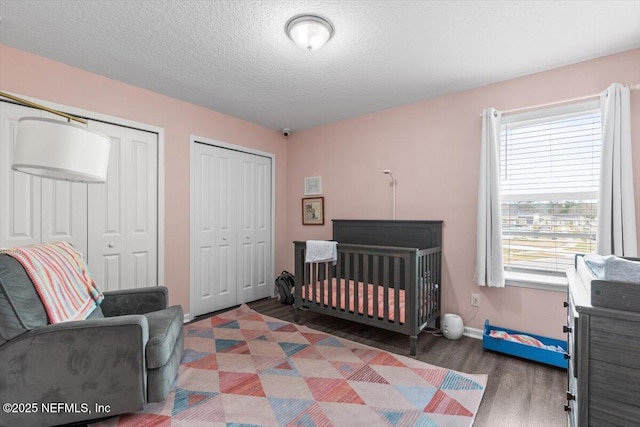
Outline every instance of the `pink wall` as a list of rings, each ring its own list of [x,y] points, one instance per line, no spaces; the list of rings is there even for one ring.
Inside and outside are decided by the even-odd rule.
[[[397,180],[397,219],[444,219],[444,276],[443,303],[445,312],[460,313],[467,326],[481,329],[485,319],[502,326],[562,338],[561,325],[567,320],[564,307],[565,293],[514,287],[501,289],[478,287],[473,281],[475,264],[476,218],[481,124],[480,113],[487,106],[505,110],[558,101],[598,93],[614,82],[629,84],[640,83],[640,48],[631,51],[458,93],[359,117],[295,133],[290,138],[288,149],[288,202],[287,241],[331,238],[331,218],[364,219],[392,218],[392,193],[388,178],[380,171],[391,168]],[[321,176],[326,208],[325,226],[301,226],[301,200],[303,196],[303,180],[304,176]],[[640,199],[640,91],[632,91],[632,131],[634,158],[636,200]],[[471,292],[481,293],[480,309],[470,306]],[[294,260],[289,249],[287,261],[290,269]],[[636,208],[640,223],[640,203]]]
[[[189,308],[189,135],[193,134],[272,153],[276,155],[276,271],[292,268],[293,240],[331,237],[331,218],[391,218],[391,191],[388,178],[381,173],[382,169],[392,169],[397,179],[397,219],[444,219],[444,310],[461,314],[468,326],[479,328],[486,317],[496,324],[562,338],[559,325],[563,324],[562,293],[511,287],[500,289],[480,288],[473,284],[478,164],[481,109],[491,106],[504,110],[598,93],[613,82],[640,83],[640,49],[368,115],[292,134],[287,143],[279,132],[5,46],[0,44],[0,89],[52,102],[162,127],[165,131],[165,187],[165,283],[170,288],[171,302]],[[303,192],[303,176],[322,176],[327,220],[325,226],[301,226],[301,199]],[[632,110],[636,199],[640,199],[640,90],[632,93]],[[478,310],[469,305],[471,291],[481,293],[481,306]]]
[[[51,102],[161,127],[165,129],[165,241],[165,284],[169,287],[171,304],[182,304],[186,314],[189,310],[189,178],[189,138],[191,134],[276,154],[276,206],[286,206],[287,171],[283,166],[287,164],[286,142],[279,132],[210,110],[116,81],[0,44],[0,86],[2,90]],[[276,253],[280,254],[289,249],[289,243],[286,237],[286,213],[276,208],[275,228]],[[284,257],[276,257],[276,272],[284,269]]]

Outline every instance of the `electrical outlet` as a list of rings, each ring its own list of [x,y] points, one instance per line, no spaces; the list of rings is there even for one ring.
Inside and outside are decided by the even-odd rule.
[[[477,307],[479,307],[479,301],[480,297],[479,294],[475,293],[472,293],[471,296],[471,305]]]

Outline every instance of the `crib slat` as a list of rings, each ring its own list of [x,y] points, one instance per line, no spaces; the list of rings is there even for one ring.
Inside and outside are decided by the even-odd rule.
[[[363,285],[363,293],[362,297],[363,301],[363,315],[368,317],[368,288],[367,284],[370,283],[369,274],[369,256],[365,254],[363,257],[363,281],[362,279]]]
[[[436,285],[439,281],[437,277],[436,265],[437,258],[439,254],[430,254],[431,263],[431,267],[429,270],[429,294],[431,297],[431,310],[429,314],[433,316],[438,309],[438,298],[436,298]]]
[[[314,263],[311,263],[311,287],[313,290],[313,300],[312,298],[310,302],[312,302],[317,305],[318,297],[318,293],[317,295],[318,289],[318,273],[317,275],[318,264]]]
[[[432,261],[432,265],[430,277],[430,283],[431,311],[430,315],[433,317],[438,315],[440,312],[440,298],[439,294],[440,276],[440,272],[438,267],[440,264],[440,252],[431,254]]]
[[[304,299],[305,301],[309,299],[309,293],[310,289],[308,284],[310,283],[310,265],[305,263],[303,263],[303,280],[302,284],[305,288],[305,297]]]
[[[318,272],[317,291],[319,294],[319,304],[324,307],[326,304],[326,296],[325,287],[326,289],[325,277],[321,277],[325,275],[326,267],[324,263],[317,263]]]
[[[361,307],[359,305],[359,265],[360,255],[356,254],[354,257],[354,311],[355,315],[359,315],[359,311]]]
[[[352,291],[349,281],[351,278],[352,265],[351,267],[352,260],[354,255],[353,252],[345,252],[344,255],[343,274],[341,277],[341,287],[344,291],[341,301],[340,299],[341,306],[344,312],[350,313],[349,299]]]
[[[400,315],[400,290],[401,286],[400,279],[400,258],[395,257],[394,260],[394,278],[393,282],[394,286],[394,293],[393,291],[394,299],[394,318],[393,322],[398,324],[401,322]],[[407,292],[405,289],[405,305]],[[405,283],[405,288],[407,286]]]
[[[373,271],[372,269],[373,277],[372,281],[373,285],[373,318],[378,320],[378,305],[379,303],[378,298],[377,285],[379,285],[379,256],[373,256]],[[369,292],[369,286],[364,285],[367,289],[367,295]]]
[[[389,257],[387,256],[382,257],[383,265],[382,271],[383,275],[382,279],[383,293],[383,320],[388,323],[389,319],[389,278],[390,274],[389,267]],[[375,289],[376,291],[379,289]]]
[[[416,278],[416,282],[418,285],[418,289],[416,293],[418,300],[418,323],[421,324],[424,320],[424,299],[423,295],[424,289],[424,256],[418,256],[418,277]]]
[[[337,300],[335,304],[339,304],[341,300],[341,296],[342,290],[340,284],[341,279],[343,276],[343,268],[344,270],[343,257],[344,253],[339,251],[337,264],[335,267],[335,277],[336,297]],[[336,305],[336,309],[340,309],[339,305]]]
[[[442,253],[438,252],[434,254],[437,259],[436,267],[435,269],[436,273],[435,274],[434,283],[438,285],[437,290],[434,290],[433,298],[434,298],[436,306],[436,310],[433,315],[437,315],[441,313],[441,286],[442,286],[441,282],[442,278],[441,273],[441,259]]]

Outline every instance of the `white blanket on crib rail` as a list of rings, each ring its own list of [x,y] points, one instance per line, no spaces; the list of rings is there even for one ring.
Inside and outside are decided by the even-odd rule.
[[[315,240],[308,240],[306,243],[306,252],[305,263],[332,262],[334,265],[337,261],[337,242],[333,241]]]

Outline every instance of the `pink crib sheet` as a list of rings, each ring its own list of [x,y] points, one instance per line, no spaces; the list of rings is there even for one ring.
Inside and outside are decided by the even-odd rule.
[[[332,284],[331,291],[331,301],[329,298],[329,288],[327,280],[315,283],[315,298],[307,298],[307,287],[312,294],[313,288],[311,284],[302,287],[301,291],[303,300],[313,300],[317,303],[323,303],[327,305],[345,310],[347,293],[345,289],[346,284],[344,279],[340,279],[340,303],[339,308],[337,305],[337,288],[335,280]],[[388,290],[388,317],[391,322],[395,319],[395,289],[390,287]],[[356,312],[355,289],[355,282],[351,280],[348,283],[348,310],[352,312]],[[374,315],[374,289],[375,285],[369,283],[366,294],[368,300],[367,313],[370,317]],[[357,312],[364,315],[364,299],[365,295],[364,288],[365,284],[358,282],[358,291]],[[378,300],[378,318],[384,319],[384,286],[377,286]],[[405,323],[405,290],[398,290],[400,311],[399,316],[400,323]]]

